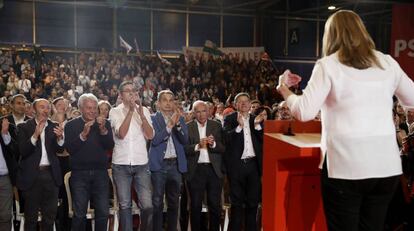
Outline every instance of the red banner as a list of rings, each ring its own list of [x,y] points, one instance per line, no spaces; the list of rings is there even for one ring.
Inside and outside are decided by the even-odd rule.
[[[397,61],[410,78],[414,80],[414,4],[405,4],[401,5],[393,5],[391,44],[391,49],[390,53]]]

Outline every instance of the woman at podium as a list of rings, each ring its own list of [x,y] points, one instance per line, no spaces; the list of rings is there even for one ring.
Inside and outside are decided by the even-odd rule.
[[[311,77],[303,94],[299,96],[290,91],[289,87],[298,83],[300,77],[287,71],[279,78],[278,90],[284,98],[294,117],[299,120],[304,121],[312,120],[321,109],[322,136],[321,141],[321,189],[328,230],[370,230],[374,231],[383,230],[384,222],[388,206],[398,183],[402,171],[401,162],[396,137],[392,111],[393,103],[393,95],[397,96],[401,104],[407,108],[414,108],[414,83],[401,68],[393,58],[376,50],[374,43],[359,16],[352,11],[340,10],[329,17],[325,25],[325,30],[323,38],[323,57],[316,62]]]

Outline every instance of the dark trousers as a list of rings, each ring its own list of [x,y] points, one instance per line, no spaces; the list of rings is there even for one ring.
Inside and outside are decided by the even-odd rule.
[[[395,176],[383,178],[374,178],[358,180],[349,180],[329,178],[327,172],[326,164],[321,173],[321,188],[326,220],[329,231],[379,231],[384,230],[384,224],[387,210],[399,180],[399,176]]]
[[[82,231],[86,229],[86,217],[89,199],[90,200],[95,212],[95,230],[106,230],[109,213],[109,178],[107,170],[73,170],[70,180],[70,184],[74,216],[73,215],[71,229],[75,231]]]
[[[11,230],[12,224],[12,214],[13,196],[12,185],[10,179],[11,178],[7,175],[3,176],[0,176],[0,230],[7,230],[7,231]]]
[[[207,192],[207,203],[209,215],[209,231],[220,231],[221,200],[222,180],[216,174],[211,164],[198,164],[195,172],[193,178],[189,182],[189,187],[191,210],[190,212],[191,216],[191,230],[200,231],[201,229],[202,202],[204,198],[205,193]]]
[[[162,231],[163,221],[164,193],[166,194],[167,206],[167,231],[176,231],[177,229],[178,218],[179,200],[182,178],[182,174],[178,171],[177,161],[163,160],[163,166],[161,170],[152,172],[151,177],[153,188],[153,194],[152,198],[153,208],[153,231]]]
[[[50,169],[40,170],[38,176],[30,189],[22,191],[25,198],[25,209],[24,214],[25,222],[24,231],[37,231],[38,214],[39,208],[42,216],[41,227],[43,231],[52,231],[54,222],[56,217],[57,210],[58,196],[59,188],[55,184],[54,180],[51,173]]]
[[[245,212],[245,231],[257,231],[257,223],[256,219],[257,215],[257,210],[260,197],[261,181],[256,159],[254,158],[246,162],[240,161],[240,163],[233,163],[239,165],[239,171],[235,172],[233,171],[228,175],[230,186],[231,213],[230,218],[229,231],[240,231],[242,225],[243,209]]]

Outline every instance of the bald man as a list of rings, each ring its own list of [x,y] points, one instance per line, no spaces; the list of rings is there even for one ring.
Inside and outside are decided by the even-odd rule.
[[[58,158],[56,152],[63,152],[63,127],[55,123],[48,119],[51,106],[49,102],[45,99],[38,99],[33,102],[33,106],[35,114],[34,118],[18,125],[18,141],[21,158],[17,175],[17,187],[22,191],[25,198],[25,210],[24,214],[25,218],[25,231],[37,230],[38,210],[42,213],[41,230],[48,231],[52,231],[57,210],[58,194],[58,188],[62,183],[61,171]]]
[[[205,194],[207,194],[207,203],[209,214],[209,231],[220,231],[220,225],[221,205],[220,207],[223,176],[222,168],[223,156],[225,149],[222,136],[222,128],[221,123],[209,118],[209,106],[203,101],[196,101],[193,105],[193,112],[196,119],[188,123],[189,143],[185,146],[185,150],[188,162],[188,171],[186,178],[188,182],[191,206],[191,230],[201,230],[201,218],[202,202]]]

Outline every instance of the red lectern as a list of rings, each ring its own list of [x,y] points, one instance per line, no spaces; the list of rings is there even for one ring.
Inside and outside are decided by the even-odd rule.
[[[263,179],[262,207],[263,227],[263,231],[269,231],[273,230],[282,231],[322,231],[327,230],[326,227],[320,190],[320,171],[318,168],[320,157],[320,137],[321,127],[320,122],[314,121],[305,123],[294,121],[266,121],[264,128]],[[290,126],[295,136],[290,136],[284,135]]]

